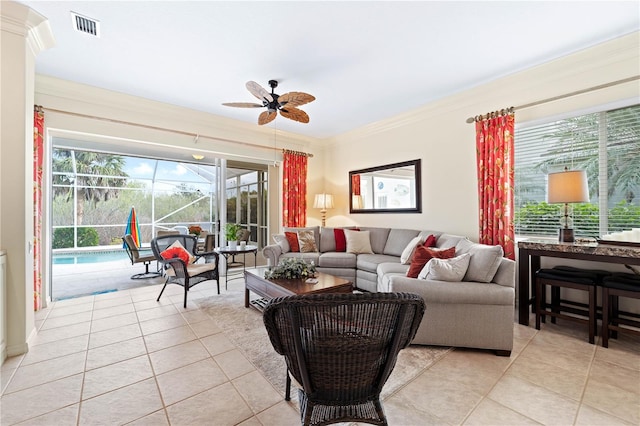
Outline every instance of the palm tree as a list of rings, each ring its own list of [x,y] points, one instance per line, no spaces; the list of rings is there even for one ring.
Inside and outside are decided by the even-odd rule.
[[[81,225],[83,221],[85,202],[96,202],[105,201],[117,196],[116,188],[125,187],[128,175],[123,170],[125,163],[123,156],[92,152],[58,149],[53,149],[53,188],[54,196],[66,196],[68,201],[74,198],[74,188],[77,188],[76,209],[76,225]]]
[[[640,105],[607,112],[605,116],[607,140],[607,176],[609,189],[607,194],[610,198],[617,195],[631,204],[640,188],[640,158],[637,154],[640,150],[640,135],[638,131],[640,127]],[[564,120],[557,123],[558,130],[544,137],[546,145],[550,144],[554,147],[544,155],[547,159],[537,164],[536,168],[542,172],[547,174],[553,167],[558,171],[565,167],[586,170],[589,180],[589,191],[592,196],[598,194],[599,160],[600,117],[599,113],[595,113]]]

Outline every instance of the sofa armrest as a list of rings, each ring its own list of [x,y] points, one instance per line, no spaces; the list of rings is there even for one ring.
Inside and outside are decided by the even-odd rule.
[[[271,244],[273,245],[268,245],[263,248],[262,253],[267,260],[267,264],[273,266],[278,265],[279,259],[282,253],[282,248],[277,244]]]
[[[510,259],[502,258],[501,262],[492,282],[503,286],[515,288],[515,280],[516,262]]]

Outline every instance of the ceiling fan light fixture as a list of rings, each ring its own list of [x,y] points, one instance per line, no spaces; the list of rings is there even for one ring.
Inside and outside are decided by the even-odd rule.
[[[280,111],[280,115],[297,122],[305,123],[309,123],[309,116],[303,111],[296,107],[306,104],[315,100],[315,96],[302,92],[291,92],[280,95],[274,93],[274,89],[278,86],[277,80],[269,80],[269,85],[272,89],[271,93],[252,80],[246,83],[246,87],[250,93],[258,99],[262,101],[262,105],[254,103],[232,102],[234,103],[223,103],[224,106],[246,108],[264,107],[268,109],[259,115],[258,122],[260,126],[268,123],[275,119],[277,112]]]

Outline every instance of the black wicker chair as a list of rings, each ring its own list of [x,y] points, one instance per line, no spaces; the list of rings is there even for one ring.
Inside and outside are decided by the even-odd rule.
[[[354,421],[386,426],[387,422],[380,399],[380,393],[395,365],[399,351],[407,347],[414,337],[423,316],[425,307],[423,299],[418,295],[406,293],[367,293],[363,294],[318,294],[275,298],[265,307],[264,322],[272,344],[277,353],[284,355],[288,371],[303,388],[298,391],[302,425],[320,425]]]
[[[186,309],[187,301],[187,295],[190,288],[201,282],[209,280],[216,280],[218,294],[220,294],[219,269],[219,258],[217,253],[213,252],[204,252],[196,253],[197,241],[197,237],[193,235],[178,234],[180,235],[165,235],[154,238],[151,242],[151,247],[156,258],[163,265],[166,278],[164,285],[157,299],[158,302],[168,284],[176,284],[181,285],[184,289],[184,306]],[[205,258],[208,262],[187,264],[181,258],[172,258],[166,259],[160,254],[171,246],[175,241],[179,241],[184,248],[196,258],[196,263],[201,257]]]

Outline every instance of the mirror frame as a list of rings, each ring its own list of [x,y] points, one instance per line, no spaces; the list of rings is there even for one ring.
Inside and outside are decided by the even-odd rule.
[[[349,173],[349,209],[350,213],[422,213],[421,190],[421,160],[419,159],[409,161],[390,164],[370,168],[351,171]],[[352,186],[353,182],[353,176],[355,175],[402,167],[407,167],[412,165],[415,169],[415,174],[414,178],[415,182],[415,193],[416,207],[391,209],[389,208],[367,209],[353,209],[353,190]]]

